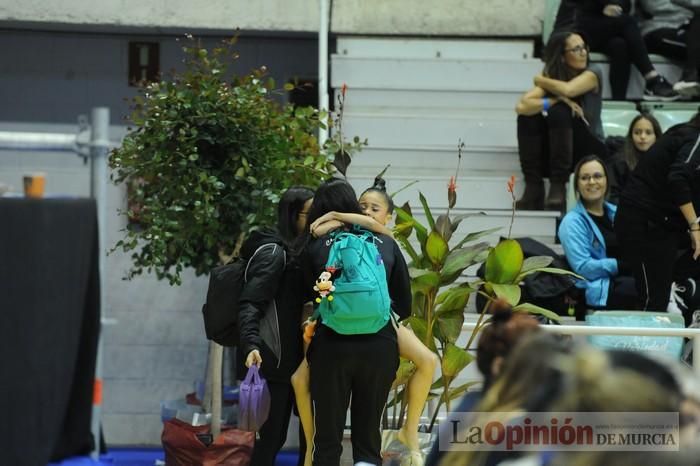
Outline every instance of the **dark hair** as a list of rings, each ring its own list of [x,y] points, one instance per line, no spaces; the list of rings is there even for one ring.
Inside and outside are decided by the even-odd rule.
[[[577,31],[562,31],[551,34],[543,53],[543,59],[545,63],[543,70],[543,74],[550,78],[565,81],[569,81],[581,72],[573,70],[568,66],[563,58],[565,53],[567,39],[573,35],[580,35],[584,41],[584,44],[588,45],[588,42],[583,34]]]
[[[380,175],[374,178],[374,184],[369,188],[365,190],[362,194],[363,195],[369,192],[376,192],[380,194],[385,200],[387,204],[389,214],[393,213],[394,209],[394,203],[391,197],[387,194],[386,189],[386,182]]]
[[[668,368],[658,361],[638,352],[626,350],[614,350],[608,350],[608,355],[612,366],[615,367],[629,369],[651,379],[661,386],[669,396],[675,396],[679,398],[683,397],[681,388],[675,376]]]
[[[495,358],[499,357],[506,358],[522,336],[539,328],[537,320],[532,316],[526,313],[518,313],[513,311],[511,306],[496,301],[492,304],[493,314],[490,324],[484,327],[479,338],[476,354],[477,367],[484,377],[484,390],[488,389],[493,382],[492,366]]]
[[[634,169],[636,166],[641,155],[635,146],[632,138],[634,127],[638,121],[645,119],[649,121],[652,126],[657,140],[663,133],[663,132],[657,119],[649,113],[642,112],[631,121],[625,140],[623,151],[624,158],[626,163],[630,169]]]
[[[603,169],[604,174],[606,179],[606,186],[605,197],[607,198],[610,188],[610,183],[607,166],[603,160],[596,155],[592,154],[583,157],[576,165],[574,169],[574,191],[580,195],[578,184],[579,180],[579,174],[581,169],[584,164],[594,161],[600,163]]]
[[[317,219],[323,215],[331,211],[354,213],[362,213],[355,191],[347,181],[339,179],[332,179],[322,184],[317,190],[311,207],[307,216],[307,234],[311,224]]]
[[[296,230],[297,221],[299,214],[302,210],[306,202],[314,197],[314,192],[311,188],[304,186],[292,186],[283,193],[278,204],[278,230],[284,241],[288,244],[292,244],[299,236]]]

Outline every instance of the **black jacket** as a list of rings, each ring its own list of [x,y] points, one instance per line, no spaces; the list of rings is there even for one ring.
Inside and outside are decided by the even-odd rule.
[[[389,294],[392,302],[392,310],[402,319],[410,317],[412,303],[410,279],[406,262],[398,245],[391,237],[380,234],[375,234],[377,240],[376,244],[386,269]],[[313,288],[316,279],[324,269],[327,261],[332,239],[330,235],[326,235],[312,241],[305,249],[302,258],[302,264],[307,300],[315,299]]]
[[[630,207],[644,213],[649,220],[660,225],[667,225],[672,229],[686,230],[688,226],[679,209],[680,206],[689,202],[694,202],[697,210],[700,205],[700,128],[685,123],[671,128],[660,138],[639,161],[635,169],[631,174],[620,197],[620,208]]]
[[[301,333],[300,326],[303,301],[299,270],[292,258],[287,254],[282,240],[275,232],[269,231],[253,232],[240,251],[243,258],[250,258],[261,245],[272,243],[277,246],[262,249],[249,264],[246,276],[247,280],[243,288],[239,304],[240,353],[239,359],[244,359],[251,350],[258,349],[263,360],[261,370],[263,377],[269,380],[280,382],[289,382],[290,377],[302,359]],[[242,372],[237,375],[242,378],[246,373]]]
[[[584,16],[603,16],[603,10],[607,4],[611,4],[620,6],[625,14],[629,14],[631,9],[631,0],[574,0],[576,7],[576,14]]]

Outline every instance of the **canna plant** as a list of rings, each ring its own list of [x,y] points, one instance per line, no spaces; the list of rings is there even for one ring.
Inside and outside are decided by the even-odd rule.
[[[497,228],[469,233],[453,244],[453,237],[462,221],[469,217],[483,213],[452,216],[451,211],[457,203],[456,181],[464,145],[460,140],[458,147],[458,162],[456,174],[450,178],[447,191],[448,207],[447,212],[435,217],[423,194],[419,192],[419,199],[427,222],[425,226],[415,218],[408,203],[397,209],[395,236],[411,260],[409,269],[412,285],[413,304],[412,315],[406,322],[419,339],[439,357],[441,376],[432,387],[439,399],[430,427],[431,430],[437,414],[443,403],[450,411],[450,402],[464,394],[473,383],[467,383],[454,387],[453,383],[462,370],[472,362],[474,357],[469,351],[476,336],[484,325],[488,324],[488,315],[492,302],[497,299],[506,300],[516,311],[542,315],[557,322],[560,317],[552,311],[521,301],[521,282],[527,275],[539,272],[568,274],[572,272],[549,267],[552,257],[541,256],[525,258],[518,242],[509,238],[501,241],[494,247],[481,240],[501,229]],[[465,317],[464,313],[471,296],[478,293],[487,298],[479,314],[477,324],[464,346],[458,345]],[[460,280],[465,270],[485,261],[485,278],[469,281]],[[402,360],[397,376],[397,385],[406,382],[411,374],[411,362]],[[399,424],[404,415],[403,396],[396,386],[393,405],[402,404]],[[513,197],[514,178],[508,181],[508,189]],[[410,240],[415,234],[415,241]]]

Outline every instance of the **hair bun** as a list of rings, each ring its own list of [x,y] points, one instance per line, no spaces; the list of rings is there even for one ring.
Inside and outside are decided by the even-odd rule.
[[[376,177],[375,176],[374,183],[371,189],[374,189],[379,190],[383,192],[386,192],[386,182],[380,175]]]

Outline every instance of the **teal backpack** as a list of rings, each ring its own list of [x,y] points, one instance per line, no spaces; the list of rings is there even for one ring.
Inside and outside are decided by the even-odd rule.
[[[385,326],[390,316],[390,300],[385,267],[381,256],[375,244],[378,239],[370,232],[356,228],[356,234],[346,232],[332,233],[333,244],[331,245],[325,271],[321,274],[314,288],[321,295],[316,300],[319,305],[315,314],[320,316],[324,324],[338,333],[347,335],[375,333]],[[337,277],[336,281],[331,281],[330,277]]]

